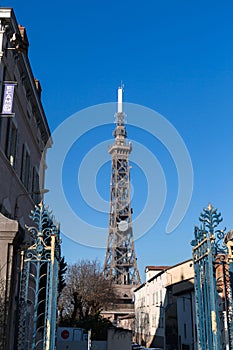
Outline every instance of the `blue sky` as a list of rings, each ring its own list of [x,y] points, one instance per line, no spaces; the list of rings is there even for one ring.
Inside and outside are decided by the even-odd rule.
[[[14,8],[18,22],[26,27],[30,44],[29,52],[33,73],[42,83],[42,100],[52,133],[71,115],[91,106],[116,101],[117,89],[122,79],[125,86],[124,97],[125,101],[147,107],[158,112],[174,126],[184,141],[192,161],[194,177],[194,185],[191,203],[183,220],[174,232],[166,234],[166,226],[176,199],[178,188],[177,172],[173,160],[162,143],[144,131],[128,125],[128,137],[143,145],[153,153],[158,160],[165,175],[167,186],[166,204],[155,226],[135,242],[138,265],[143,279],[143,272],[146,265],[164,265],[175,264],[192,256],[190,242],[193,237],[193,225],[197,224],[200,211],[210,202],[222,212],[224,221],[221,227],[232,228],[233,224],[233,188],[232,183],[233,165],[232,158],[233,140],[232,136],[233,90],[233,26],[232,22],[233,6],[231,1],[192,1],[153,0],[141,2],[137,1],[86,1],[46,2],[42,0],[36,3],[26,0],[22,2],[4,0],[0,5]],[[108,215],[92,209],[82,199],[77,181],[77,171],[82,160],[94,146],[112,138],[114,115],[114,109],[108,120],[112,125],[104,125],[88,132],[73,144],[64,162],[63,177],[64,192],[70,205],[84,221],[90,221],[106,228],[107,236]],[[81,258],[98,258],[104,260],[105,250],[85,246],[69,239],[67,235],[63,235],[63,253],[69,263]],[[147,187],[147,177],[135,162],[132,169],[132,185],[134,194],[132,200],[135,216],[139,214],[145,204]],[[99,194],[105,201],[109,200],[110,163],[104,163],[96,175],[96,186]],[[133,124],[133,116],[126,110],[128,122]],[[155,173],[153,185],[159,187]],[[49,193],[45,199],[50,204],[49,199],[53,194]],[[64,135],[65,140],[70,135]],[[106,147],[106,160],[108,156]]]

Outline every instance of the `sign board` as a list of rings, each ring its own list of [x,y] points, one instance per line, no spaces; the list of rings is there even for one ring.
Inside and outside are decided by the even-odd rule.
[[[13,104],[14,92],[15,83],[9,83],[8,82],[4,84],[4,92],[3,101],[2,110],[1,114],[4,115],[11,115],[13,114],[12,111]]]

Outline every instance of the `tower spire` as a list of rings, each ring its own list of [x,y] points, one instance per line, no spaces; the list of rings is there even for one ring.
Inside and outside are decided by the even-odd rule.
[[[118,114],[123,112],[123,86],[121,82],[121,85],[118,89]]]
[[[126,285],[124,286],[136,285],[140,283],[140,278],[137,266],[134,245],[132,222],[132,211],[130,199],[130,176],[129,155],[132,149],[132,144],[126,140],[127,136],[125,124],[125,115],[123,111],[123,88],[122,83],[118,90],[118,106],[116,115],[116,126],[114,132],[115,139],[113,145],[109,148],[109,152],[112,158],[110,194],[110,211],[109,218],[108,241],[104,269],[105,278],[111,278],[116,285]]]

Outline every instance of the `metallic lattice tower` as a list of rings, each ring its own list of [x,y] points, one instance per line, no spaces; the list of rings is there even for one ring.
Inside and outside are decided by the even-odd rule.
[[[110,210],[109,221],[108,242],[105,260],[104,273],[106,278],[111,278],[116,285],[138,285],[140,282],[140,278],[137,266],[134,245],[132,226],[132,211],[130,201],[130,176],[129,155],[132,149],[132,144],[126,140],[127,134],[125,124],[125,115],[123,111],[122,100],[123,88],[122,86],[118,88],[118,110],[115,116],[116,118],[116,127],[114,131],[115,140],[113,145],[109,147],[109,152],[112,158],[110,196]]]

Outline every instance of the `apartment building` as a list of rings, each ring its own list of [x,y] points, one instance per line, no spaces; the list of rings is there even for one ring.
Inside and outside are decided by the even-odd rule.
[[[194,274],[192,259],[170,267],[166,266],[146,266],[146,282],[140,285],[135,291],[135,338],[138,343],[147,347],[157,347],[168,350],[195,350],[195,326],[194,303],[194,288],[193,284]]]
[[[29,44],[25,28],[17,22],[13,9],[0,7],[0,14],[0,143],[0,264],[1,294],[0,299],[3,309],[0,324],[1,349],[13,349],[14,337],[8,335],[17,333],[17,299],[19,288],[19,278],[21,266],[21,257],[23,249],[29,238],[25,229],[25,224],[30,224],[29,214],[35,205],[39,203],[43,195],[46,160],[45,146],[50,147],[51,145],[49,128],[41,101],[41,88],[40,83],[33,75],[28,56]]]

